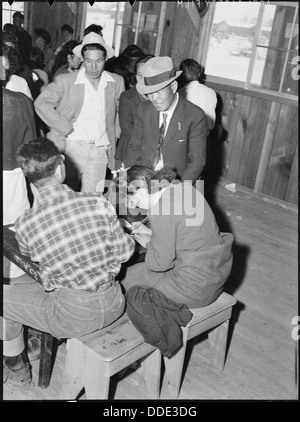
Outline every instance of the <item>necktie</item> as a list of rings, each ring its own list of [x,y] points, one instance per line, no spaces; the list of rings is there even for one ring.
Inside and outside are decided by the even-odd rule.
[[[155,154],[152,165],[153,170],[159,170],[159,168],[156,168],[159,162],[162,161],[162,154],[161,149],[163,142],[165,133],[166,125],[167,114],[165,113],[162,114],[163,118],[163,121],[159,129],[159,140]]]

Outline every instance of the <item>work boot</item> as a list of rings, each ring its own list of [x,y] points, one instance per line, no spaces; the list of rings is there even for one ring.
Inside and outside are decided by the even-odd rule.
[[[10,357],[4,356],[3,359],[3,383],[11,384],[15,386],[18,386],[25,389],[31,389],[34,385],[32,378],[30,366],[27,360],[24,350],[20,355],[14,357]]]
[[[4,384],[7,380],[9,375],[9,370],[4,361],[3,359],[3,382]]]
[[[41,347],[41,337],[42,333],[39,331],[35,330],[31,328],[28,328],[27,350],[29,361],[34,361],[40,359]]]

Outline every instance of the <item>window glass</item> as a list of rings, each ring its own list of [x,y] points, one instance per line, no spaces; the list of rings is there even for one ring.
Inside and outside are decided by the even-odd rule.
[[[95,2],[92,6],[88,4],[87,6],[87,10],[85,28],[90,25],[93,24],[101,25],[103,29],[102,31],[104,39],[108,46],[112,46],[114,33],[115,19],[116,12],[117,8],[117,2]]]
[[[254,28],[257,22],[259,7],[259,2],[245,2],[233,3],[225,2],[216,4],[215,12],[211,35],[207,61],[205,68],[206,74],[241,81],[246,81],[247,74],[249,65],[253,42]]]
[[[131,6],[129,2],[123,3],[123,9],[120,8],[118,13],[115,37],[115,45],[118,46],[118,41],[117,34],[120,33],[118,29],[119,25],[122,25],[122,30],[119,44],[120,46],[118,50],[116,47],[116,53],[125,49],[129,45],[136,44],[147,54],[154,54],[158,36],[158,30],[161,10],[162,2],[152,2],[147,1],[145,2],[136,2]]]
[[[17,11],[24,13],[24,2],[18,2],[14,1],[11,6],[8,2],[2,2],[2,27],[7,23],[12,23],[13,19],[12,18],[13,13]]]
[[[252,86],[258,88],[295,95],[297,95],[299,77],[294,77],[298,67],[299,56],[298,45],[299,23],[295,18],[296,8],[289,5],[263,3],[265,7],[261,7],[261,2],[245,2],[233,3],[225,2],[215,4],[205,71],[207,75],[225,79],[235,81],[241,86]]]

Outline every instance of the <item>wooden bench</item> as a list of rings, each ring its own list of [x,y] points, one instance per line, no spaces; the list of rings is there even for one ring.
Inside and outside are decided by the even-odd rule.
[[[142,363],[144,375],[150,398],[154,399],[159,397],[159,390],[161,370],[161,352],[150,344],[145,343],[144,339],[125,314],[116,322],[102,331],[91,334],[80,339],[71,339],[67,341],[67,354],[62,384],[62,399],[75,399],[84,387],[87,399],[107,399],[109,392],[110,377],[140,359],[145,358]],[[187,326],[183,328],[183,347],[170,359],[164,357],[165,369],[165,377],[171,397],[177,397],[179,393],[187,341],[210,329],[209,338],[215,357],[215,361],[219,369],[223,368],[227,341],[228,325],[232,312],[232,308],[237,301],[225,292],[212,304],[206,307],[192,310],[193,317]]]
[[[159,391],[161,359],[161,353],[155,346],[145,343],[144,339],[131,322],[125,313],[120,319],[103,330],[88,335],[83,338],[79,339],[72,338],[67,341],[67,354],[63,376],[62,385],[62,399],[75,399],[84,387],[87,399],[107,399],[109,393],[110,377],[117,373],[138,360],[145,358],[142,363],[143,368],[143,372],[148,390],[149,396],[154,399],[159,398]]]
[[[187,326],[182,328],[183,332],[183,347],[171,358],[164,357],[165,371],[164,377],[167,383],[170,398],[177,398],[179,394],[186,349],[187,341],[198,336],[203,333],[208,331],[208,336],[214,359],[215,364],[218,369],[222,370],[224,366],[228,332],[229,321],[232,314],[232,307],[236,304],[236,300],[229,294],[223,292],[217,300],[212,304],[202,308],[192,309],[193,317]]]

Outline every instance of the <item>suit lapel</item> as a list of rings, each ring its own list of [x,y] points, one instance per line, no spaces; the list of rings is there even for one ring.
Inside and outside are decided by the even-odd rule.
[[[108,81],[104,91],[105,93],[105,108],[106,118],[111,108],[111,104],[114,104],[114,99],[116,95],[115,83],[110,81]]]
[[[166,145],[174,136],[177,131],[181,129],[182,123],[183,109],[182,102],[179,96],[178,101],[178,102],[174,111],[170,122],[168,128],[167,132],[165,136],[164,143],[162,144]]]

